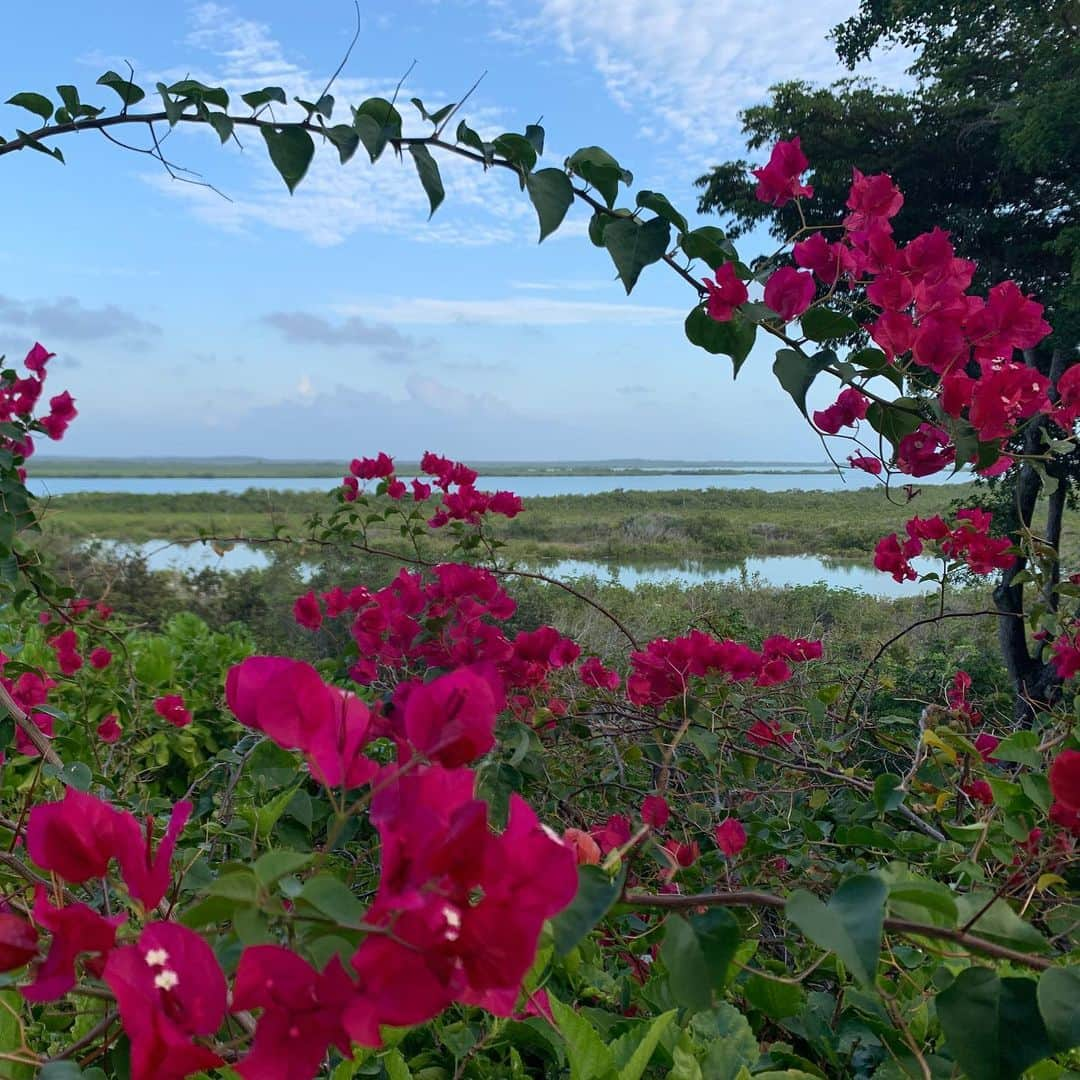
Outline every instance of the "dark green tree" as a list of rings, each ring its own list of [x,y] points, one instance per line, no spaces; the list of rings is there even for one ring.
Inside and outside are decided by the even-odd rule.
[[[939,224],[950,231],[958,247],[978,262],[977,286],[1011,277],[1043,303],[1055,333],[1025,359],[1054,380],[1077,360],[1080,343],[1080,2],[1063,0],[862,0],[858,12],[832,32],[839,57],[850,68],[882,47],[906,47],[915,52],[910,72],[917,82],[910,92],[888,90],[867,79],[846,78],[824,88],[794,81],[772,87],[770,100],[740,114],[749,151],[756,151],[797,133],[813,166],[816,220],[840,221],[853,169],[891,172],[905,194],[905,206],[893,223],[901,243]],[[1080,475],[1080,464],[1072,453],[1041,472],[1026,464],[999,486],[1000,517],[1014,538],[1032,528],[1040,493],[1047,496],[1048,521],[1043,535],[1050,549],[1059,548],[1064,506]],[[778,210],[756,199],[747,161],[720,163],[698,179],[700,212],[721,212],[733,237],[764,223],[775,236],[789,236],[801,225],[794,203]],[[1022,562],[1004,578],[995,595],[1001,618],[1002,655],[1016,685],[1019,715],[1031,715],[1027,702],[1052,700],[1059,690],[1053,669],[1042,661],[1025,633],[1023,585],[1014,581],[1028,567]],[[1035,454],[1045,449],[1046,420],[1029,424],[1016,449]],[[1047,568],[1052,585],[1060,578],[1055,557]],[[1056,611],[1058,594],[1047,591],[1044,603]]]

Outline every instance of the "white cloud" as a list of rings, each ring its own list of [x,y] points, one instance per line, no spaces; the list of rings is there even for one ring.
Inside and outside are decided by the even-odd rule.
[[[535,212],[504,169],[485,172],[468,160],[444,153],[439,159],[447,200],[432,222],[428,223],[429,206],[409,154],[398,160],[389,148],[375,166],[370,165],[363,147],[345,167],[330,144],[319,145],[307,176],[291,197],[269,161],[257,135],[236,129],[251,151],[240,159],[247,166],[241,191],[232,183],[224,185],[229,201],[205,187],[175,182],[161,170],[143,176],[156,189],[184,201],[197,218],[232,233],[262,226],[298,233],[317,246],[337,246],[357,231],[389,233],[421,242],[477,247],[535,236]],[[324,89],[330,72],[316,74],[289,56],[268,25],[236,15],[232,9],[219,3],[202,3],[194,9],[187,43],[209,55],[203,68],[156,73],[166,81],[190,76],[226,88],[235,100],[242,92],[280,83],[289,95],[315,100]],[[344,74],[333,84],[339,110],[372,96],[392,97],[399,77],[357,78]],[[407,132],[419,120],[408,101],[413,95],[433,103],[452,99],[447,93],[408,81],[397,93]],[[499,112],[474,98],[470,102],[470,122],[482,133],[501,128]],[[294,121],[304,116],[298,105],[273,106],[275,119]],[[180,136],[188,140],[208,132],[184,128]]]
[[[638,119],[643,134],[663,138],[672,134],[681,145],[699,151],[740,152],[736,112],[765,98],[769,85],[792,78],[824,83],[844,75],[826,34],[855,10],[855,0],[818,0],[813,4],[788,0],[630,0],[538,0],[536,14],[516,22],[517,40],[547,41],[554,37],[566,57],[596,67],[613,102]],[[910,58],[900,52],[875,59],[865,72],[887,83],[908,82],[902,73]],[[504,21],[499,30],[503,38],[509,31]]]
[[[521,326],[617,323],[624,325],[667,323],[685,318],[686,310],[682,308],[636,304],[629,301],[620,303],[561,300],[541,297],[516,297],[496,299],[450,299],[415,297],[388,297],[341,305],[336,309],[344,316],[377,317],[395,325],[434,325],[471,324]]]

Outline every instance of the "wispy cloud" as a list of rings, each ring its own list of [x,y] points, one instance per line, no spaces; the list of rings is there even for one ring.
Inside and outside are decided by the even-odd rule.
[[[792,78],[825,83],[843,74],[827,36],[832,27],[853,13],[853,0],[819,0],[812,4],[781,0],[673,0],[598,0],[584,5],[575,0],[541,0],[534,15],[508,22],[500,4],[500,37],[514,36],[519,43],[555,40],[566,58],[592,65],[600,73],[609,96],[622,109],[639,118],[641,135],[680,144],[698,151],[737,152],[739,147],[737,111],[764,99],[770,85]],[[865,71],[886,82],[906,81],[903,71],[910,59],[900,52],[876,58]]]
[[[142,341],[161,333],[161,328],[115,305],[109,305],[99,308],[84,307],[76,297],[62,297],[47,301],[22,301],[0,295],[0,324],[25,329],[40,337],[68,341],[91,342],[115,339]]]
[[[298,233],[317,246],[338,246],[358,231],[387,233],[427,243],[482,246],[521,239],[536,231],[535,213],[507,175],[483,172],[471,162],[445,155],[439,160],[447,202],[433,222],[428,223],[428,202],[408,155],[399,161],[389,149],[375,166],[369,165],[362,147],[347,166],[341,166],[332,145],[319,145],[311,169],[292,197],[258,145],[244,160],[249,163],[244,190],[228,187],[229,202],[207,188],[173,182],[165,172],[145,173],[146,181],[160,191],[184,201],[195,216],[226,231],[238,232],[262,226]],[[166,81],[191,75],[226,88],[232,96],[266,85],[282,84],[288,94],[314,100],[325,87],[330,72],[317,74],[291,56],[267,24],[237,15],[233,9],[217,2],[199,4],[193,11],[188,44],[206,54],[201,70],[163,72]],[[355,78],[345,73],[335,82],[333,92],[341,103],[338,109],[372,96],[392,97],[398,77]],[[409,81],[398,94],[408,134],[410,123],[420,123],[408,101],[412,95],[432,102],[450,99],[443,91]],[[470,122],[482,133],[501,130],[499,111],[477,99],[470,102]],[[304,116],[298,105],[274,106],[276,119],[295,122]]]
[[[515,297],[499,299],[451,299],[416,297],[389,297],[383,299],[344,304],[339,309],[344,316],[380,317],[399,325],[451,325],[455,324],[543,326],[613,323],[632,325],[667,323],[685,318],[685,308],[623,303],[577,301],[531,297]]]
[[[336,347],[362,348],[373,350],[377,359],[389,364],[409,364],[415,362],[424,343],[403,334],[391,325],[369,321],[359,316],[352,316],[337,323],[307,312],[294,311],[272,313],[263,317],[262,321],[277,330],[287,342],[302,345],[326,345]]]

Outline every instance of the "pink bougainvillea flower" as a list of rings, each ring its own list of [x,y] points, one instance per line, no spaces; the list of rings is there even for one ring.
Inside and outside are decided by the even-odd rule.
[[[299,750],[305,754],[316,779],[329,786],[356,787],[370,781],[378,766],[360,752],[375,737],[370,709],[356,696],[325,683],[311,665],[284,657],[254,656],[231,668],[226,679],[226,700],[240,723],[263,732],[284,749]]]
[[[47,362],[57,354],[49,352],[39,343],[35,343],[24,359],[24,365],[26,369],[40,376],[44,376]]]
[[[849,464],[854,468],[861,470],[873,476],[879,476],[883,468],[882,463],[878,458],[864,455],[851,455],[848,459]]]
[[[816,289],[813,276],[789,266],[784,266],[775,271],[766,282],[763,302],[785,321],[790,321],[802,315],[810,306],[813,301]]]
[[[961,790],[966,795],[973,801],[985,805],[993,805],[993,793],[989,783],[983,779],[976,779],[963,786]]]
[[[867,176],[856,168],[853,172],[853,179],[846,205],[851,212],[845,220],[845,227],[850,230],[866,228],[872,221],[884,221],[895,216],[903,206],[904,198],[890,176],[884,173]]]
[[[1059,753],[1050,767],[1048,775],[1051,790],[1055,801],[1075,811],[1080,811],[1080,751],[1068,749]]]
[[[876,569],[890,574],[899,583],[918,579],[918,573],[910,563],[910,559],[922,553],[923,545],[916,536],[901,542],[897,534],[893,533],[883,538],[876,543],[873,563]]]
[[[666,801],[662,796],[654,795],[647,795],[642,802],[641,814],[643,823],[655,829],[662,829],[667,823],[670,817],[670,810]]]
[[[733,263],[727,262],[715,270],[715,281],[707,277],[702,280],[708,292],[707,313],[713,320],[724,322],[729,321],[734,317],[735,310],[741,305],[747,302],[749,294],[746,286],[737,274]]]
[[[97,726],[96,731],[98,736],[104,743],[109,744],[117,742],[120,738],[122,734],[122,728],[116,714],[107,714]]]
[[[350,464],[350,470],[352,474],[362,480],[381,479],[394,475],[394,464],[393,459],[383,452],[379,452],[376,458],[363,458],[353,459]]]
[[[855,425],[857,421],[865,418],[870,402],[861,392],[851,386],[841,391],[836,402],[827,409],[813,412],[813,422],[819,429],[827,434],[836,435],[842,427]]]
[[[38,934],[34,927],[25,919],[13,913],[0,911],[0,972],[5,972],[21,968],[38,955]]]
[[[780,141],[773,147],[768,165],[752,171],[758,182],[755,192],[756,198],[775,207],[782,207],[794,198],[803,197],[809,198],[813,196],[814,187],[802,184],[801,175],[808,167],[809,163],[801,148],[801,139],[797,136],[789,141]]]
[[[791,731],[783,731],[778,720],[759,720],[755,721],[747,731],[747,737],[750,742],[760,747],[778,747],[785,748],[791,745],[795,739],[795,733]]]
[[[90,654],[90,662],[92,667],[98,670],[103,670],[111,664],[112,658],[112,654],[110,650],[104,647],[96,647]]]
[[[604,853],[622,847],[629,842],[632,834],[631,823],[627,817],[620,815],[612,815],[603,826],[593,829],[591,834],[597,842]]]
[[[579,677],[584,685],[602,689],[615,690],[619,687],[621,679],[618,672],[605,667],[598,657],[593,656],[583,661],[579,669]]]
[[[955,461],[956,452],[950,441],[948,434],[942,429],[929,423],[922,423],[916,431],[903,437],[899,442],[897,456],[897,467],[901,472],[914,477],[929,476],[946,468]]]
[[[306,1080],[317,1075],[329,1046],[334,1045],[344,1057],[351,1057],[351,1038],[342,1025],[344,1009],[357,995],[356,987],[335,955],[321,974],[290,950],[276,945],[246,947],[240,958],[233,987],[231,1011],[261,1010],[251,1048],[235,1069],[246,1080]]]
[[[747,844],[747,836],[744,826],[736,819],[730,817],[715,827],[714,832],[716,843],[725,856],[731,859],[738,855]]]
[[[27,852],[38,866],[56,873],[69,884],[80,884],[106,875],[109,863],[122,843],[125,828],[124,815],[96,797],[68,786],[62,801],[38,804],[30,810],[26,833]]]
[[[405,704],[404,733],[410,745],[430,760],[451,768],[465,764],[485,754],[494,744],[494,731],[498,698],[490,680],[469,669],[460,669],[427,683],[411,685]]]
[[[140,830],[137,819],[130,815],[123,815],[124,823],[117,845],[116,856],[120,866],[121,874],[131,896],[149,910],[157,906],[168,890],[171,879],[171,862],[176,843],[193,810],[193,804],[187,801],[180,801],[173,806],[165,833],[155,854],[152,846],[153,818],[146,817],[144,830]]]
[[[224,1064],[218,1055],[192,1042],[193,1037],[214,1035],[225,1016],[227,988],[225,978],[209,945],[199,934],[177,923],[163,922],[150,924],[140,933],[137,943],[112,950],[102,976],[116,998],[122,1024],[131,1042],[131,1080],[182,1080],[193,1073]]]
[[[295,602],[293,608],[294,618],[298,624],[312,631],[319,629],[323,620],[323,613],[318,599],[312,590],[301,596]]]
[[[100,976],[105,958],[113,947],[117,928],[125,921],[126,916],[103,917],[83,903],[77,903],[62,907],[52,907],[45,886],[37,885],[32,916],[35,923],[50,933],[51,940],[47,956],[35,969],[33,982],[19,989],[26,1000],[37,1003],[58,1000],[76,984],[76,963],[80,955],[90,954],[83,964],[92,975]]]
[[[153,706],[156,713],[172,725],[179,728],[190,724],[193,720],[193,714],[186,708],[183,695],[171,694],[162,696],[156,699]]]
[[[594,838],[584,831],[574,828],[567,828],[563,834],[563,840],[573,851],[578,865],[597,865],[601,862],[602,853],[600,847]]]
[[[671,838],[663,844],[663,848],[671,858],[676,866],[680,868],[687,868],[693,865],[700,856],[700,847],[699,842],[695,840],[688,844],[681,842],[675,838]]]

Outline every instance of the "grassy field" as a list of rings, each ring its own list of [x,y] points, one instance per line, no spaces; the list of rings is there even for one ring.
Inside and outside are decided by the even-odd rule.
[[[726,489],[637,492],[620,491],[581,496],[561,496],[526,500],[526,512],[509,523],[499,519],[498,534],[510,542],[509,554],[522,558],[578,558],[635,559],[740,558],[750,555],[809,553],[867,559],[879,537],[899,528],[916,511],[921,514],[946,513],[972,492],[968,485],[927,486],[915,504],[889,501],[879,489],[838,492],[770,492]],[[266,537],[276,525],[298,539],[305,535],[304,520],[316,509],[330,510],[333,500],[317,493],[250,491],[240,494],[151,495],[83,493],[53,498],[47,503],[46,528],[54,537],[70,539],[98,538],[128,541],[197,538],[201,529],[220,537]]]
[[[197,478],[246,478],[250,477],[299,478],[340,477],[347,470],[348,461],[284,460],[252,457],[178,458],[116,458],[66,457],[41,455],[34,459],[34,476],[40,478],[74,477],[159,478],[174,477]],[[793,475],[814,475],[829,471],[828,462],[805,463],[726,461],[721,460],[700,462],[675,460],[614,459],[603,461],[482,461],[469,463],[485,476],[580,476],[643,475],[660,471],[682,475],[733,475],[768,472],[782,466],[799,466],[782,470]],[[419,472],[418,462],[398,461],[398,470],[403,476]]]

